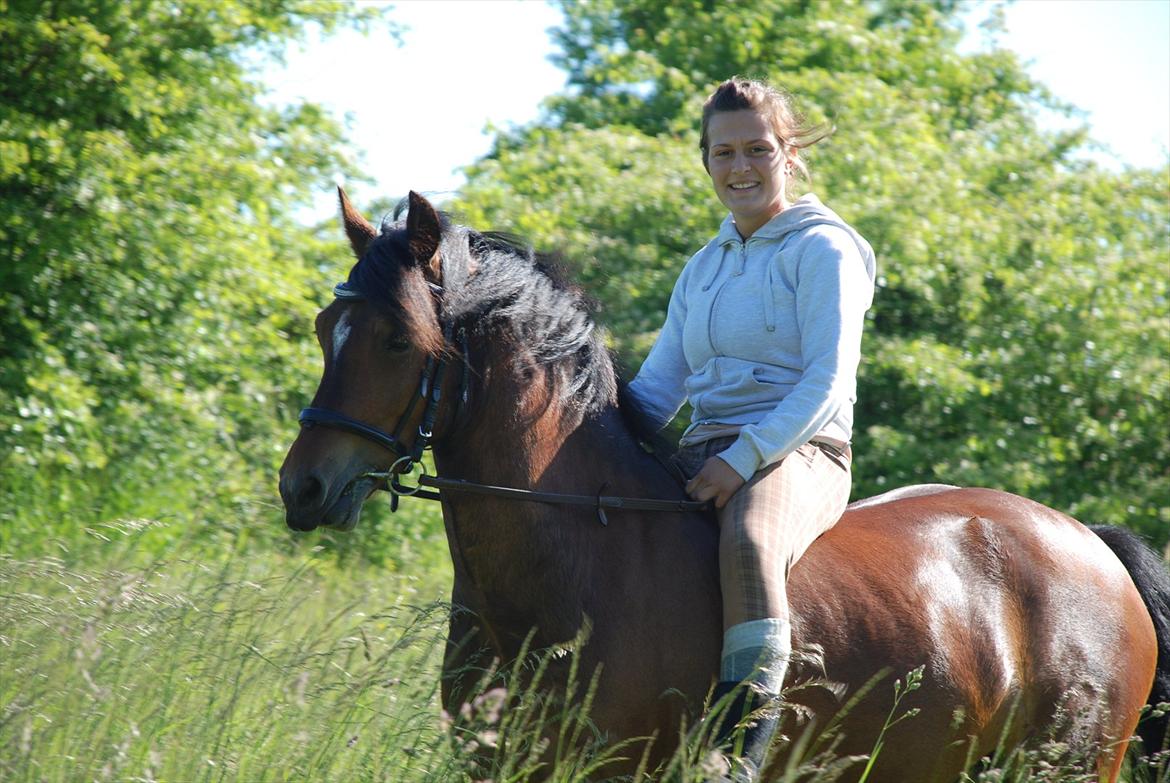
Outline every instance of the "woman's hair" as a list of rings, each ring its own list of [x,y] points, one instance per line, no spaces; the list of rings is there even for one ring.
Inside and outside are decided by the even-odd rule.
[[[761,81],[737,77],[733,77],[719,85],[704,103],[701,124],[700,147],[704,166],[709,171],[708,157],[709,149],[708,127],[711,116],[716,113],[743,110],[752,110],[768,119],[776,136],[783,146],[783,151],[792,155],[796,166],[806,179],[811,177],[799,151],[808,148],[832,134],[835,129],[831,124],[811,124],[801,115],[793,109],[790,96],[783,92]]]

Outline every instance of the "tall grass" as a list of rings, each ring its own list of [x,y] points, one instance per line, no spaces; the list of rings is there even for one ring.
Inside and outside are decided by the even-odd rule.
[[[632,780],[686,783],[707,779],[719,768],[703,724],[678,727],[679,751],[659,769],[649,769],[638,745],[607,744],[588,719],[592,674],[571,667],[569,703],[547,698],[539,687],[551,657],[536,651],[504,669],[479,672],[482,693],[457,716],[441,715],[438,684],[448,608],[441,600],[447,575],[409,576],[317,548],[291,553],[232,548],[219,558],[142,558],[132,541],[150,533],[150,524],[106,525],[103,543],[78,564],[58,556],[0,557],[0,780],[17,782],[132,781],[400,781],[410,783],[488,779],[513,783],[546,778],[566,783],[604,772],[610,759],[627,756],[642,762]],[[1006,747],[992,762],[962,778],[963,783],[1080,783],[1091,779],[1082,766],[1068,763],[1058,742],[1027,753]],[[883,749],[880,737],[870,757],[843,758],[834,752],[832,737],[794,737],[791,761],[778,773],[782,781],[830,781],[864,770]],[[1170,782],[1170,759],[1153,768],[1128,770],[1125,779],[1133,783]],[[520,676],[533,686],[521,692],[501,689]],[[891,712],[889,724],[923,719],[904,712]]]
[[[30,560],[0,559],[0,638],[5,660],[0,687],[0,778],[8,781],[424,780],[445,780],[436,702],[437,675],[447,609],[413,580],[364,568],[345,573],[326,560],[257,555],[210,564],[190,561],[161,561],[135,570],[74,570],[52,557]]]
[[[360,525],[350,534],[322,531],[306,535],[292,533],[285,527],[276,485],[277,467],[258,472],[231,493],[232,487],[206,486],[177,467],[154,473],[108,470],[74,474],[57,471],[22,472],[0,464],[0,551],[22,558],[37,558],[48,552],[71,564],[100,564],[106,561],[141,564],[179,552],[217,561],[230,553],[274,552],[294,559],[316,545],[339,561],[370,563],[397,573],[431,574],[440,581],[450,574],[443,523],[437,503],[404,503],[397,513],[391,514],[389,503],[378,496],[365,504]]]

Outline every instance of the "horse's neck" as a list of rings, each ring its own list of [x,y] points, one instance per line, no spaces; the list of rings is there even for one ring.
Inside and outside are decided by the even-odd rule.
[[[645,452],[630,432],[614,404],[588,417],[558,410],[558,405],[542,405],[527,415],[522,411],[513,416],[497,416],[465,428],[454,442],[435,446],[435,461],[440,475],[486,484],[500,485],[552,493],[624,495],[681,499],[679,483],[665,467]],[[550,513],[541,504],[522,503],[510,517],[520,515],[542,517]]]
[[[566,382],[557,366],[542,365],[538,359],[524,356],[501,340],[475,344],[472,354],[479,359],[471,373],[479,378],[474,409],[467,412],[462,426],[452,426],[452,437],[445,443],[436,445],[436,466],[466,480],[554,492],[587,493],[632,471],[632,465],[642,453],[623,422],[613,399],[601,411],[587,414],[561,397],[560,387]],[[599,366],[599,387],[613,384],[612,366]]]
[[[598,586],[626,578],[626,573],[597,573],[622,568],[622,553],[637,551],[631,536],[642,535],[626,512],[611,513],[612,523],[603,529],[595,508],[526,502],[465,493],[451,493],[444,504],[444,516],[455,569],[457,599],[469,602],[498,638],[501,648],[510,646],[502,637],[521,639],[534,625],[540,628],[536,642],[560,642],[575,635],[596,596]],[[486,417],[464,431],[457,442],[435,447],[435,464],[440,476],[553,493],[679,498],[680,489],[667,472],[638,447],[613,406],[587,419],[558,417],[553,405],[527,415]]]

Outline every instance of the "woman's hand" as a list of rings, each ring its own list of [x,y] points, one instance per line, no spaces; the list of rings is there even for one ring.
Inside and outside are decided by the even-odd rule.
[[[713,499],[716,508],[723,508],[733,495],[746,481],[724,461],[716,455],[707,459],[700,470],[687,484],[685,489],[689,496],[698,501]]]

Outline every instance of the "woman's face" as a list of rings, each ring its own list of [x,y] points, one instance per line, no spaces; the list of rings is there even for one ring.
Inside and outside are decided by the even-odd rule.
[[[708,167],[716,195],[732,214],[740,235],[747,238],[788,205],[785,194],[787,179],[786,169],[789,159],[767,119],[753,109],[713,113],[708,122]]]

